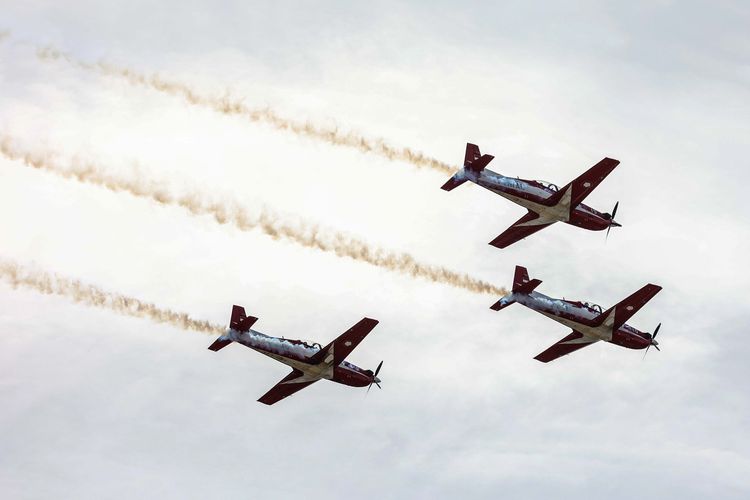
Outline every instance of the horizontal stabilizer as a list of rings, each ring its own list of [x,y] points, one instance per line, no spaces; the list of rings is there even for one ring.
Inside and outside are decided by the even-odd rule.
[[[492,305],[490,308],[496,311],[499,311],[511,305],[516,302],[510,295],[509,295],[502,298]]]
[[[445,184],[441,186],[441,190],[442,189],[446,191],[450,191],[455,188],[466,182],[466,178],[459,178],[459,174],[456,174],[448,180]]]
[[[208,349],[212,350],[213,351],[218,351],[233,342],[229,339],[224,337],[220,337],[210,345]]]

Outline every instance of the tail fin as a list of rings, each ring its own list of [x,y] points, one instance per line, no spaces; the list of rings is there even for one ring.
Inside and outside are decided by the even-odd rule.
[[[230,322],[230,328],[236,331],[243,332],[247,332],[251,327],[257,320],[259,318],[250,316],[246,316],[244,308],[238,305],[234,305],[232,311]]]
[[[516,294],[529,294],[543,281],[536,279],[530,280],[529,278],[527,268],[520,266],[516,266],[513,282],[512,292],[499,300],[491,306],[491,309],[498,311],[516,302],[515,298]]]
[[[516,266],[513,283],[512,291],[514,293],[529,294],[543,281],[536,279],[530,280],[527,269],[521,266]]]
[[[240,332],[245,332],[249,331],[250,327],[256,322],[258,318],[250,316],[251,317],[246,316],[244,308],[240,306],[234,305],[232,311],[230,322],[230,329]],[[215,341],[209,346],[209,350],[218,351],[233,342],[230,337],[223,335]]]
[[[469,143],[467,142],[465,154],[464,167],[475,172],[479,172],[485,168],[494,157],[491,155],[481,155],[480,151],[477,145]]]
[[[464,168],[478,173],[483,170],[494,157],[491,155],[481,155],[478,145],[467,143],[465,153]],[[450,178],[441,188],[446,191],[450,191],[467,181],[463,171],[459,171]]]

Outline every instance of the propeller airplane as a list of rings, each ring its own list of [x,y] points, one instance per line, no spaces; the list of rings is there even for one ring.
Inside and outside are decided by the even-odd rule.
[[[528,212],[504,232],[489,243],[497,248],[505,248],[518,241],[557,222],[562,222],[586,229],[596,231],[607,230],[607,237],[611,228],[622,226],[614,220],[619,203],[615,204],[612,214],[600,212],[582,203],[583,201],[620,162],[610,158],[605,158],[570,183],[560,188],[548,182],[507,177],[486,169],[487,164],[495,157],[491,155],[482,155],[477,145],[467,143],[463,169],[452,176],[441,188],[446,191],[450,191],[468,180],[493,192],[527,209]]]
[[[498,311],[516,302],[540,313],[572,329],[570,334],[534,358],[546,363],[601,340],[632,349],[648,349],[652,346],[659,350],[658,343],[655,339],[661,324],[656,327],[653,334],[642,332],[625,323],[631,317],[658,293],[663,288],[657,285],[648,284],[611,308],[604,310],[598,305],[562,299],[554,299],[533,290],[543,281],[536,279],[530,280],[526,268],[516,265],[512,291],[492,305],[491,309]]]
[[[209,350],[218,351],[233,342],[239,343],[292,367],[293,371],[257,400],[269,406],[324,378],[342,384],[357,387],[368,386],[368,392],[373,383],[382,389],[378,375],[383,364],[382,360],[374,371],[364,370],[344,360],[370,332],[379,323],[376,319],[364,318],[348,330],[324,347],[316,343],[311,344],[298,340],[293,340],[268,336],[250,328],[258,318],[246,315],[243,307],[234,305],[232,311],[230,326],[226,333],[220,337],[209,346]]]

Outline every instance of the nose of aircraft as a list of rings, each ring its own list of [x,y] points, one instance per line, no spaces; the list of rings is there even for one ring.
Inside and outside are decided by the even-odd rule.
[[[618,223],[614,221],[619,205],[619,200],[615,205],[611,214],[612,215],[608,214],[609,216],[609,222],[607,228],[607,233],[605,239],[607,239],[610,231],[612,227],[621,227],[621,224]]]
[[[375,371],[372,375],[372,379],[368,387],[368,393],[373,383],[379,387],[377,388],[381,388],[380,384],[380,380],[378,377],[378,375],[383,364],[382,360],[378,365]]]

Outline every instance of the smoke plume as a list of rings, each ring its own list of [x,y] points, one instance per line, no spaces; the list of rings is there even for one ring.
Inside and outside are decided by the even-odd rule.
[[[190,104],[210,108],[222,114],[232,116],[241,116],[252,122],[264,123],[280,130],[286,131],[333,145],[353,148],[365,153],[372,153],[391,160],[407,162],[417,167],[427,167],[447,175],[452,175],[456,169],[445,163],[408,148],[400,148],[392,145],[379,138],[369,138],[354,132],[343,132],[336,128],[313,123],[296,121],[281,116],[270,108],[253,108],[248,106],[240,99],[225,96],[219,97],[204,95],[185,83],[165,79],[156,74],[147,74],[125,67],[113,65],[102,61],[94,63],[81,61],[68,54],[53,48],[47,47],[37,49],[37,56],[43,60],[63,60],[77,67],[109,76],[121,78],[133,85],[143,86],[170,95],[180,97]]]
[[[258,229],[275,239],[282,239],[309,248],[313,248],[370,264],[377,267],[478,293],[504,295],[508,291],[484,281],[442,267],[420,263],[408,253],[396,252],[373,246],[358,238],[299,219],[291,220],[267,209],[260,210],[257,214],[253,214],[234,201],[211,201],[207,195],[196,192],[184,195],[174,195],[155,182],[135,173],[131,179],[112,175],[91,162],[62,166],[55,160],[54,155],[44,152],[25,152],[17,150],[9,137],[3,135],[0,139],[0,152],[8,159],[19,161],[30,167],[74,180],[99,186],[114,192],[123,192],[164,205],[181,207],[194,215],[204,215],[212,217],[217,223],[231,225],[243,231]]]
[[[31,289],[41,293],[62,296],[79,303],[106,309],[128,316],[149,319],[156,322],[170,324],[181,329],[190,330],[211,334],[223,334],[226,329],[221,326],[205,321],[193,319],[188,314],[157,307],[152,303],[105,290],[93,285],[87,284],[77,280],[23,266],[7,260],[0,259],[0,277],[14,288],[22,287]]]

